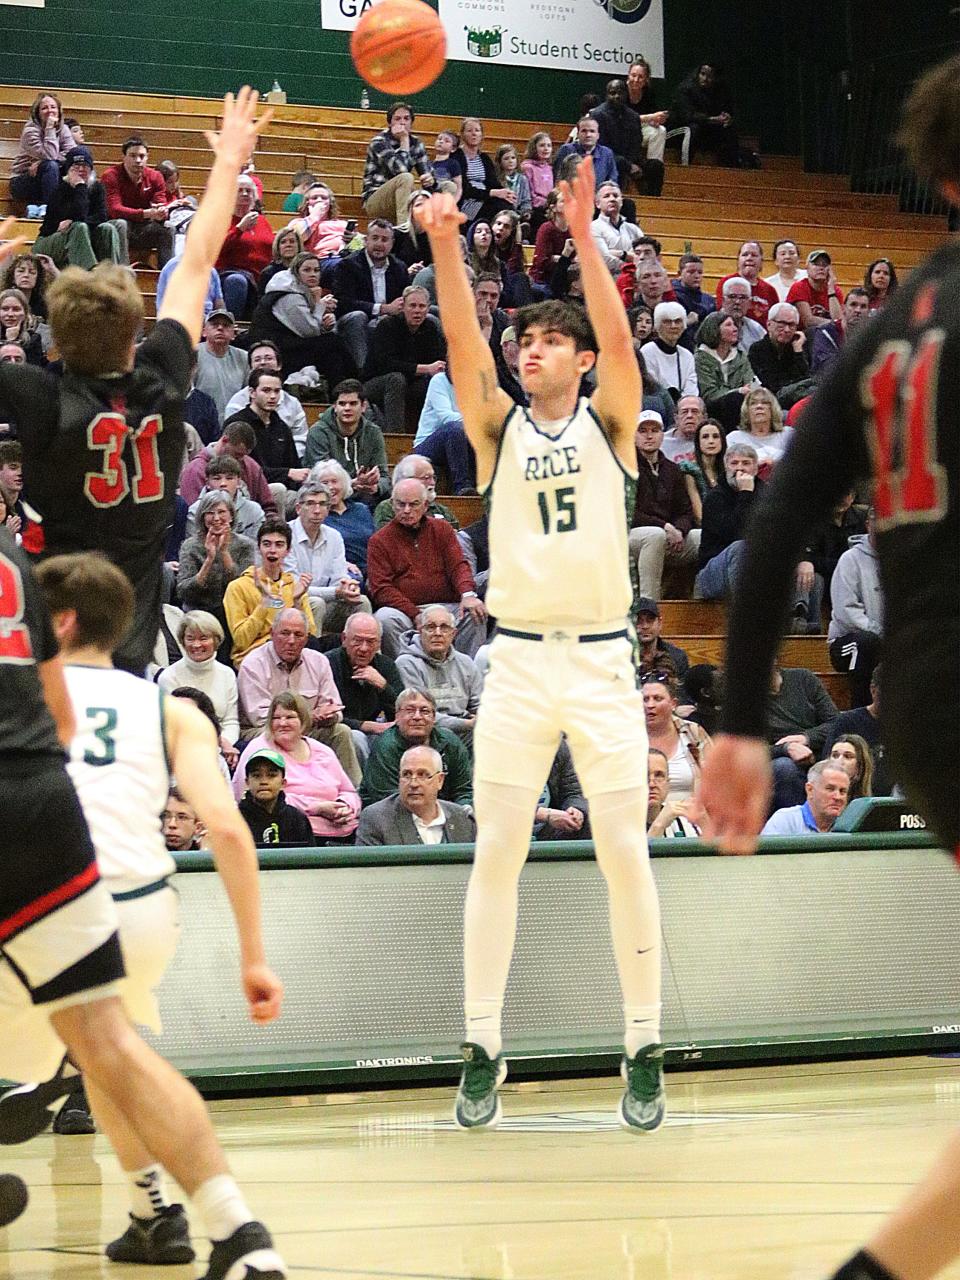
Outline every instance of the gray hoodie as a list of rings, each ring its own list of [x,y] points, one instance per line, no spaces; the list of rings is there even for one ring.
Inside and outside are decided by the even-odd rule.
[[[429,691],[437,701],[437,727],[456,730],[458,724],[463,718],[476,716],[482,688],[482,677],[474,660],[452,648],[444,661],[440,662],[424,653],[418,633],[414,632],[408,635],[405,649],[395,660],[406,686]]]
[[[850,538],[850,547],[840,557],[831,582],[832,615],[827,640],[832,641],[855,630],[866,632],[879,637],[883,635],[883,598],[879,575],[879,563],[876,551],[870,545],[868,535],[857,535]]]

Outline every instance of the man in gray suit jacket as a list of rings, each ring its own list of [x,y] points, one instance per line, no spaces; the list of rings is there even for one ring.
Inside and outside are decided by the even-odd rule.
[[[362,812],[356,838],[356,845],[433,845],[441,843],[469,843],[475,840],[476,826],[473,816],[464,806],[438,799],[445,777],[440,753],[428,746],[417,746],[407,750],[401,758],[399,770],[399,792],[369,806]]]

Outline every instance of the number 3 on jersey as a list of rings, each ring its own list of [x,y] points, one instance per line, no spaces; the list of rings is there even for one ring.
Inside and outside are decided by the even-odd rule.
[[[34,659],[29,629],[23,622],[25,607],[22,578],[19,569],[9,558],[0,553],[0,663],[31,664]]]
[[[162,429],[162,417],[156,414],[145,417],[137,430],[133,432],[121,414],[104,412],[96,416],[86,430],[89,449],[102,451],[102,470],[87,472],[84,481],[84,494],[96,507],[112,507],[118,505],[131,491],[127,465],[122,455],[128,436],[133,440],[135,473],[132,485],[132,496],[135,503],[158,501],[164,494],[164,479],[160,468],[157,437]]]
[[[558,533],[570,532],[577,528],[577,522],[574,487],[567,486],[556,489],[552,494],[556,510],[555,518],[551,518],[549,491],[540,490],[536,495],[544,534],[548,534],[554,530]]]

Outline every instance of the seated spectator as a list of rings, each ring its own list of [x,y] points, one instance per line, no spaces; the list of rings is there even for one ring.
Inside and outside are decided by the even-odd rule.
[[[230,226],[215,265],[220,275],[226,308],[241,319],[251,316],[258,295],[257,280],[272,259],[274,232],[269,220],[257,209],[258,195],[254,181],[249,174],[241,174],[237,180],[237,196]]]
[[[694,586],[694,598],[712,600],[725,598],[732,591],[739,573],[745,548],[743,538],[747,521],[763,488],[763,481],[758,478],[759,463],[756,449],[748,443],[728,444],[725,456],[726,484],[716,486],[704,499],[699,561],[700,567]],[[802,559],[797,567],[792,604],[793,630],[819,632],[822,583],[809,559]]]
[[[286,570],[310,578],[308,595],[318,630],[321,634],[340,634],[347,618],[356,611],[370,612],[370,603],[361,593],[359,581],[348,569],[343,539],[337,530],[326,525],[330,500],[328,488],[319,480],[308,476],[297,494],[296,505],[297,516],[291,526],[291,546],[284,563]]]
[[[366,577],[367,563],[367,545],[374,531],[373,518],[368,505],[363,501],[352,497],[352,481],[344,468],[336,461],[330,459],[315,464],[311,469],[310,479],[315,479],[326,485],[330,502],[327,523],[340,534],[343,539],[348,571],[356,570],[362,584]]]
[[[532,196],[527,178],[520,168],[520,163],[516,148],[511,144],[503,144],[497,150],[495,157],[495,168],[500,186],[511,194],[512,211],[517,215],[523,241],[530,241],[530,225],[532,210]]]
[[[481,272],[474,278],[473,289],[478,322],[485,339],[496,357],[499,351],[504,330],[510,326],[510,315],[501,305],[503,290],[503,283],[499,270],[492,272]]]
[[[805,786],[806,802],[775,810],[761,831],[761,836],[793,836],[829,832],[847,805],[850,780],[845,770],[830,761],[820,761],[810,768]]]
[[[800,323],[805,332],[830,323],[841,321],[843,312],[843,295],[837,283],[829,253],[822,249],[814,249],[807,257],[807,277],[792,286],[786,300],[797,307],[800,315]]]
[[[684,710],[684,717],[700,725],[712,735],[720,731],[720,719],[723,697],[723,669],[709,663],[697,663],[689,668],[684,679],[684,693],[692,706],[691,711]]]
[[[850,537],[850,548],[840,556],[831,582],[832,610],[828,638],[831,662],[835,670],[849,673],[852,706],[863,706],[870,702],[870,677],[878,661],[883,637],[883,597],[876,546],[875,518],[872,509],[867,513],[867,535]]]
[[[469,225],[481,218],[489,222],[503,209],[513,207],[513,192],[501,185],[492,157],[482,147],[484,135],[482,123],[477,117],[467,117],[462,120],[458,147],[451,158],[457,164],[461,179],[460,208]]]
[[[694,349],[696,331],[703,319],[717,309],[715,299],[701,289],[704,271],[704,262],[700,255],[693,253],[684,253],[679,259],[677,279],[672,280],[671,286],[676,299],[684,307],[686,314],[687,338],[690,349]]]
[[[700,838],[700,828],[690,816],[696,812],[696,803],[692,797],[681,798],[670,796],[669,760],[661,749],[653,748],[648,753],[648,777],[647,834],[649,838]]]
[[[446,472],[454,494],[476,493],[476,464],[474,452],[466,436],[462,417],[449,376],[445,371],[435,374],[430,380],[413,445],[420,456],[427,457],[435,466],[442,466]]]
[[[377,736],[364,769],[361,796],[365,807],[398,792],[400,761],[404,753],[412,747],[429,746],[440,753],[445,777],[440,792],[440,798],[465,806],[473,806],[470,758],[466,748],[457,735],[436,725],[436,707],[431,692],[413,689],[403,689],[396,699],[395,724]]]
[[[233,643],[231,658],[236,668],[252,650],[268,642],[277,611],[296,606],[304,615],[310,635],[315,635],[317,630],[308,597],[309,578],[284,571],[283,562],[290,549],[291,536],[290,527],[281,519],[267,518],[259,531],[257,545],[261,564],[250,568],[228,585],[224,598],[224,609]]]
[[[811,558],[817,571],[824,580],[824,599],[827,609],[832,609],[831,587],[833,575],[840,558],[849,549],[851,537],[866,534],[866,519],[862,508],[853,506],[857,494],[852,490],[847,492],[833,509],[827,522],[821,526],[811,548]]]
[[[332,287],[337,300],[338,330],[357,368],[362,370],[366,362],[371,328],[382,318],[399,315],[403,305],[403,293],[408,283],[408,273],[405,264],[392,255],[394,232],[392,225],[381,218],[373,218],[368,225],[364,248],[343,257],[335,269]]]
[[[196,810],[184,800],[183,796],[176,787],[172,787],[169,793],[167,802],[161,814],[161,827],[165,846],[169,852],[182,852],[197,851],[203,847],[204,829],[197,816]]]
[[[328,652],[327,656],[343,707],[343,722],[351,731],[358,760],[363,768],[369,756],[373,741],[394,724],[396,698],[403,689],[403,682],[394,662],[380,652],[381,630],[379,622],[371,615],[357,612],[348,618],[342,636],[341,646]]]
[[[764,326],[752,319],[747,313],[752,302],[751,285],[743,276],[731,276],[724,284],[722,289],[723,299],[723,310],[736,320],[738,328],[738,345],[742,351],[747,352],[751,345],[764,337],[766,331]]]
[[[276,503],[260,467],[249,455],[256,442],[256,438],[252,428],[247,424],[234,419],[224,430],[223,435],[186,466],[180,476],[180,493],[185,502],[191,505],[196,502],[206,485],[207,469],[210,460],[214,457],[232,457],[236,459],[241,469],[243,483],[248,495],[261,506],[267,515],[276,515]]]
[[[831,727],[837,716],[837,709],[822,683],[815,673],[804,668],[782,668],[778,665],[773,672],[767,708],[767,740],[771,747],[773,775],[773,799],[771,810],[803,803],[807,769],[822,752]]]
[[[251,427],[255,436],[255,444],[250,456],[260,465],[269,485],[282,487],[274,496],[280,501],[283,497],[282,488],[296,491],[308,475],[309,468],[301,465],[290,429],[276,411],[283,391],[280,374],[262,366],[254,370],[248,375],[247,384],[250,391],[250,402],[247,408],[236,413],[228,422],[241,422]]]
[[[536,234],[534,256],[530,271],[531,281],[540,288],[537,297],[544,299],[550,296],[549,283],[560,256],[568,245],[573,246],[564,210],[564,198],[562,192],[556,188],[549,193],[544,207],[545,217]],[[570,253],[575,251],[571,246]]]
[[[432,252],[428,236],[419,227],[417,221],[417,210],[431,200],[430,192],[422,188],[413,190],[410,196],[403,229],[395,229],[392,254],[406,265],[412,283],[420,271],[432,265]]]
[[[639,648],[639,669],[642,676],[659,670],[670,669],[677,682],[678,694],[684,693],[683,685],[690,665],[688,656],[684,650],[662,638],[662,620],[658,601],[649,597],[639,596],[636,601],[633,611]]]
[[[599,211],[591,226],[591,233],[607,266],[614,275],[618,274],[642,235],[640,227],[621,216],[623,201],[621,188],[615,183],[607,182],[596,189],[596,204]]]
[[[415,173],[420,176],[422,186],[430,190],[436,188],[436,180],[426,151],[419,137],[411,132],[415,114],[412,107],[402,102],[396,102],[389,107],[386,114],[387,128],[376,134],[367,146],[361,193],[364,211],[372,219],[386,219],[389,225],[402,225],[405,220],[410,196],[415,186]]]
[[[619,77],[606,82],[604,101],[589,112],[599,125],[599,142],[614,154],[620,191],[626,190],[630,182],[641,194],[657,196],[662,191],[663,175],[663,164],[654,160],[645,163],[643,132],[637,113],[628,107],[628,91],[626,82]]]
[[[639,119],[645,156],[643,167],[646,194],[657,197],[661,194],[664,175],[663,161],[666,141],[666,123],[669,112],[656,110],[654,91],[650,81],[651,71],[649,63],[643,57],[637,57],[630,65],[626,78],[627,94],[626,105]]]
[[[215,268],[211,268],[207,292],[204,302],[204,317],[205,321],[214,311],[223,311],[224,307],[221,284],[219,274]],[[183,242],[178,242],[178,248],[180,252],[165,265],[158,276],[155,309],[159,313],[170,278],[174,271],[180,266]]]
[[[108,219],[103,184],[94,178],[92,154],[87,147],[79,146],[70,149],[64,158],[64,176],[50,195],[40,232],[33,246],[34,253],[49,256],[57,266],[72,265],[90,271],[100,259],[116,264],[125,260],[120,233],[116,225]]]
[[[762,477],[766,480],[775,465],[787,450],[793,438],[794,428],[784,425],[782,411],[774,395],[763,386],[747,391],[741,409],[739,428],[728,434],[727,441],[728,447],[737,444],[750,444],[756,450]]]
[[[252,540],[234,532],[234,503],[226,491],[215,490],[201,495],[196,505],[196,532],[185,540],[180,548],[177,590],[183,605],[190,610],[204,610],[214,615],[222,625],[226,620],[222,606],[228,585],[254,564],[255,545]]]
[[[220,748],[229,764],[235,764],[238,757],[235,746],[240,734],[237,686],[237,678],[233,670],[218,659],[218,651],[225,641],[224,629],[216,616],[204,610],[193,610],[183,615],[176,630],[176,639],[183,656],[179,660],[159,673],[157,684],[168,694],[181,687],[199,689],[209,697],[220,725]]]
[[[694,358],[695,370],[700,394],[710,415],[717,418],[728,430],[737,429],[745,395],[758,383],[747,354],[738,345],[738,328],[736,319],[723,309],[706,317],[700,327],[698,348]]]
[[[885,748],[882,740],[880,720],[880,705],[882,678],[882,664],[878,664],[871,675],[870,686],[870,701],[868,705],[841,712],[829,727],[823,749],[824,756],[829,757],[834,743],[845,735],[858,737],[867,743],[871,753],[872,763],[872,794],[879,796],[891,795],[893,782],[889,777],[885,761]]]
[[[897,273],[893,263],[887,258],[880,258],[870,263],[865,272],[863,286],[867,293],[870,312],[881,309],[898,287]]]
[[[59,275],[59,270],[50,256],[33,252],[22,252],[10,259],[0,273],[0,291],[16,287],[25,297],[32,315],[46,323],[47,311],[45,294],[47,286]]]
[[[446,346],[439,325],[429,314],[429,296],[426,290],[410,284],[403,290],[401,314],[381,319],[371,335],[368,355],[363,371],[365,396],[383,408],[388,431],[404,432],[408,413],[420,416],[430,377],[446,368]]]
[[[17,152],[12,164],[10,183],[11,198],[28,204],[27,217],[43,217],[48,203],[60,181],[62,163],[66,155],[76,144],[71,132],[63,120],[61,100],[56,95],[42,91],[31,105],[29,119],[22,129]]]
[[[761,384],[777,398],[779,403],[787,408],[812,390],[809,363],[804,348],[806,344],[805,334],[799,329],[799,312],[791,304],[778,302],[769,308],[766,336],[752,345],[748,353],[750,364]]]
[[[745,315],[766,329],[769,309],[780,300],[776,290],[761,275],[763,264],[763,251],[758,241],[753,240],[742,243],[738,255],[737,270],[721,278],[717,285],[716,298],[718,309],[724,305],[723,286],[727,281],[736,277],[747,280],[751,291],[751,299]]]
[[[185,685],[179,685],[169,691],[169,697],[182,698],[192,703],[209,721],[214,731],[218,744],[222,744],[226,739],[210,697],[201,688]],[[229,784],[231,775],[224,747],[221,745],[217,761],[224,780]],[[228,743],[230,760],[236,763],[237,753],[232,743]],[[171,778],[171,782],[175,785],[175,779]]]
[[[643,346],[641,351],[648,369],[658,383],[672,393],[675,399],[685,396],[698,396],[699,392],[694,356],[679,343],[686,329],[686,313],[680,302],[660,302],[654,310],[654,324],[655,338]]]
[[[31,315],[26,298],[17,288],[0,291],[0,341],[4,344],[16,343],[23,349],[26,363],[38,366],[45,365],[43,334],[40,321]]]
[[[592,115],[583,115],[577,124],[577,141],[563,144],[556,153],[553,162],[555,176],[568,155],[589,156],[593,158],[595,177],[597,187],[609,181],[618,186],[620,181],[616,160],[613,151],[600,143],[600,124]]]
[[[514,308],[532,303],[534,299],[526,272],[523,243],[519,215],[513,210],[505,210],[497,214],[492,223],[493,250],[504,284],[504,307]],[[478,278],[486,273],[478,272]]]
[[[458,163],[453,156],[459,146],[459,136],[454,130],[442,129],[438,132],[434,145],[434,157],[432,166],[435,178],[441,189],[449,191],[459,203],[462,193],[462,180]]]
[[[473,272],[474,280],[481,275],[492,275],[500,279],[501,289],[505,286],[505,274],[493,239],[492,223],[484,219],[477,219],[468,229],[466,238],[468,250],[467,265]]]
[[[83,126],[76,118],[64,117],[64,123],[70,131],[75,144],[85,144],[85,138]]]
[[[854,286],[848,293],[843,306],[843,322],[832,321],[813,330],[811,364],[812,373],[821,379],[837,359],[846,341],[870,315],[869,302],[866,290]]]
[[[641,303],[631,307],[629,311],[632,322],[635,348],[639,351],[644,343],[652,338],[654,330],[653,321],[653,309],[645,304]]]
[[[677,685],[672,676],[662,672],[654,672],[641,680],[646,724],[650,748],[660,750],[667,757],[669,780],[669,796],[677,798],[692,797],[698,781],[704,756],[711,745],[710,736],[698,725],[683,719],[677,714]]]
[[[309,467],[331,459],[339,463],[349,477],[354,497],[373,506],[389,494],[390,482],[384,436],[376,422],[364,412],[366,401],[363,385],[356,379],[345,379],[333,388],[332,405],[327,408],[307,434],[304,463]]]
[[[156,250],[159,267],[163,267],[174,255],[174,233],[166,224],[168,215],[166,186],[162,173],[148,166],[148,149],[143,139],[135,136],[127,139],[122,145],[122,161],[105,169],[99,177],[105,189],[107,218],[122,222],[121,236],[123,241],[124,261],[129,261],[129,251]]]
[[[281,271],[289,271],[295,258],[304,251],[303,241],[297,232],[288,226],[276,233],[273,242],[271,260],[258,276],[258,292],[263,295],[270,280]]]
[[[308,432],[308,426],[305,412],[300,400],[282,389],[276,412],[289,429],[294,441],[299,457],[303,458]],[[250,342],[248,353],[250,372],[261,369],[280,375],[282,381],[283,369],[279,346],[268,339],[255,339]],[[245,384],[225,405],[224,420],[229,421],[248,407],[251,401],[251,387]]]
[[[789,291],[792,285],[806,278],[807,272],[799,267],[800,255],[796,242],[789,238],[776,241],[773,247],[772,255],[778,271],[763,279],[775,290],[780,303],[786,302]]]
[[[268,641],[248,654],[240,666],[237,678],[242,736],[247,742],[266,728],[272,701],[282,691],[291,691],[303,699],[309,714],[309,722],[304,725],[303,733],[330,748],[353,783],[359,785],[360,770],[350,730],[343,722],[343,708],[326,655],[307,647],[308,635],[305,618],[298,609],[282,609],[274,620]]]
[[[661,302],[676,301],[672,296],[669,276],[662,264],[655,258],[647,258],[637,263],[635,270],[636,286],[635,295],[631,302],[648,308],[654,313]],[[623,275],[617,280],[622,294],[625,277],[628,288],[631,265],[629,261],[625,266]]]
[[[264,730],[249,742],[241,755],[233,781],[234,794],[239,802],[245,793],[247,762],[264,748],[277,752],[283,758],[285,769],[284,792],[287,802],[306,814],[317,843],[322,845],[350,843],[356,829],[360,800],[355,787],[332,750],[317,740],[306,736],[313,720],[306,700],[297,693],[288,690],[276,694],[270,702]]]
[[[246,383],[249,367],[247,352],[233,345],[237,333],[234,315],[228,309],[214,309],[206,319],[203,329],[203,341],[199,347],[195,385],[211,397],[216,405],[218,413],[223,421],[227,403]]]
[[[246,789],[238,804],[239,811],[250,829],[256,847],[288,846],[312,846],[315,842],[309,818],[303,810],[288,803],[284,791],[286,766],[282,753],[266,748],[262,748],[247,758],[244,772]]]
[[[173,161],[164,160],[157,167],[164,180],[167,203],[167,218],[166,225],[174,232],[174,245],[175,253],[182,254],[187,230],[198,207],[198,199],[183,192],[180,180],[179,170]]]
[[[519,366],[519,347],[514,326],[509,326],[501,333],[500,350],[494,355],[499,385],[517,405],[527,406],[529,402],[527,394],[522,385]],[[661,393],[668,400],[666,393]]]
[[[442,843],[472,843],[476,834],[476,824],[471,812],[461,805],[439,798],[446,781],[443,760],[439,752],[429,746],[415,746],[405,751],[400,760],[398,776],[398,792],[364,808],[361,814],[356,844],[369,846],[398,845],[434,845]]]
[[[667,131],[688,126],[692,130],[691,151],[709,151],[715,153],[718,164],[728,167],[738,167],[743,158],[736,129],[732,95],[712,64],[704,63],[697,66],[678,86],[668,116]],[[759,167],[755,159],[749,167]]]
[[[346,247],[351,235],[348,221],[338,216],[336,197],[328,185],[321,182],[314,182],[305,194],[298,210],[298,216],[288,224],[288,229],[295,231],[300,237],[303,245],[303,251],[311,253],[321,260],[338,259],[347,251]]]
[[[532,205],[531,228],[535,235],[548,215],[547,206],[548,197],[555,188],[555,182],[552,163],[553,143],[549,134],[544,131],[539,131],[534,133],[528,141],[520,168],[526,177],[530,188]]]
[[[415,624],[423,605],[436,603],[456,605],[457,619],[456,649],[472,657],[486,638],[486,609],[476,594],[475,584],[453,530],[446,521],[432,518],[428,513],[427,487],[419,480],[404,479],[395,484],[392,498],[395,514],[392,520],[373,535],[368,545],[368,586],[383,632],[383,650],[388,656],[396,658],[403,648],[403,637]]]
[[[718,486],[727,483],[725,467],[726,435],[722,426],[716,419],[708,418],[698,425],[694,439],[694,459],[692,463],[681,459],[679,463],[690,499],[695,525],[702,526],[703,502],[709,492]]]
[[[0,440],[0,494],[4,499],[6,508],[4,522],[11,533],[30,555],[38,555],[43,551],[45,542],[41,518],[23,498],[22,446],[17,439]]]
[[[489,576],[489,517],[485,511],[479,520],[457,533],[457,537],[465,556],[469,568],[474,578],[479,596],[484,600]]]
[[[295,257],[289,271],[278,272],[270,279],[253,315],[250,331],[255,339],[269,339],[279,348],[283,366],[288,375],[311,365],[334,386],[352,373],[352,360],[345,337],[340,334],[335,313],[338,300],[322,287],[320,262],[315,254],[305,252]]]
[[[473,659],[453,649],[456,625],[453,613],[446,605],[427,605],[419,612],[414,633],[407,637],[406,644],[396,657],[396,665],[406,687],[428,690],[433,694],[436,704],[436,724],[457,734],[470,749],[483,682]]]
[[[863,738],[854,733],[844,733],[836,737],[825,758],[846,771],[850,781],[848,801],[873,795],[872,783],[873,779],[873,760],[869,745]]]
[[[294,173],[291,181],[292,187],[291,191],[285,198],[281,208],[281,212],[288,213],[295,213],[300,209],[303,198],[308,190],[317,180],[316,175],[311,171],[303,169]]]
[[[669,561],[672,566],[697,562],[701,531],[692,528],[692,513],[685,483],[678,467],[662,455],[663,425],[659,414],[650,410],[641,410],[636,435],[638,466],[635,506],[629,536],[630,553],[636,561],[640,595],[656,600],[660,599],[665,562]]]
[[[562,736],[534,816],[533,836],[537,841],[590,840],[589,807],[573,764],[572,756],[566,737]]]
[[[705,402],[697,393],[682,395],[677,402],[675,414],[675,426],[665,433],[661,448],[665,457],[677,464],[695,461],[695,442],[698,428],[707,418]]]
[[[436,478],[433,465],[428,459],[417,454],[408,454],[399,460],[393,469],[391,480],[391,492],[395,489],[401,479],[415,479],[421,481],[426,488],[428,505],[427,512],[429,517],[446,521],[455,531],[461,528],[453,512],[443,504],[436,500]],[[394,512],[392,496],[380,503],[374,511],[374,526],[378,530],[394,519]]]

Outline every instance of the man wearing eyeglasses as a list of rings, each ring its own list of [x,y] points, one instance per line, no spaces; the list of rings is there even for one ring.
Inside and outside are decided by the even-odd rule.
[[[761,384],[775,395],[782,404],[792,405],[801,395],[810,393],[810,367],[805,349],[806,338],[799,326],[799,311],[791,304],[784,302],[770,306],[767,321],[767,335],[751,346],[748,355],[749,361]],[[802,384],[795,393],[791,390],[798,384]]]
[[[356,839],[357,845],[434,845],[442,843],[472,843],[475,837],[475,820],[462,805],[439,799],[446,777],[441,754],[428,745],[409,748],[401,757],[398,780],[398,792],[366,808],[362,813]]]
[[[482,676],[473,659],[454,649],[456,622],[450,609],[444,605],[431,605],[421,610],[416,632],[408,637],[406,649],[397,657],[396,664],[406,687],[429,690],[437,701],[437,725],[456,733],[470,749],[482,687]]]
[[[722,290],[723,310],[736,320],[740,335],[738,345],[742,351],[747,352],[752,345],[764,337],[764,327],[749,317],[748,313],[752,300],[752,289],[749,281],[744,276],[732,276],[723,283]]]
[[[360,793],[365,807],[384,799],[399,791],[399,776],[402,758],[410,748],[426,746],[433,748],[441,756],[443,771],[440,792],[444,799],[472,808],[473,801],[471,761],[465,746],[455,734],[436,725],[436,704],[431,692],[405,688],[397,698],[394,725],[381,734],[374,744],[364,770]]]

